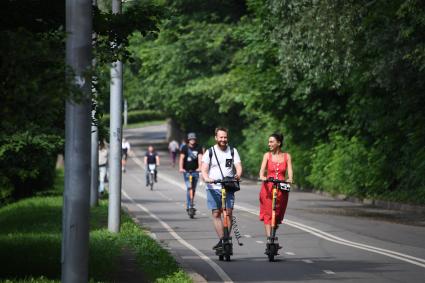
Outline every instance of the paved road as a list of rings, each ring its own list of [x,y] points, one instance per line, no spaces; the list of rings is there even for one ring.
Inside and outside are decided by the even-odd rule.
[[[133,156],[129,159],[127,172],[123,177],[123,203],[141,225],[151,231],[154,236],[175,254],[181,263],[202,276],[207,282],[329,282],[339,280],[346,282],[425,282],[425,216],[379,209],[337,200],[311,193],[301,192],[291,192],[285,223],[279,230],[278,235],[283,248],[277,262],[268,262],[264,254],[265,240],[262,223],[258,219],[258,198],[259,184],[248,181],[243,182],[242,190],[237,193],[235,214],[238,219],[238,225],[242,235],[243,246],[238,246],[234,240],[234,255],[231,262],[219,262],[211,248],[217,241],[205,200],[204,186],[198,187],[196,204],[198,211],[196,219],[189,219],[185,210],[185,194],[182,177],[170,164],[167,152],[159,152],[162,160],[158,182],[152,192],[146,188],[142,164],[146,143],[163,143],[165,136],[165,126],[152,126],[141,129],[127,130],[124,134],[133,145]]]

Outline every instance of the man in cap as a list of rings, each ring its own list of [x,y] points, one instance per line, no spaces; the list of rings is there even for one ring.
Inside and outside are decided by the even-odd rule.
[[[186,198],[187,202],[187,212],[189,212],[189,209],[193,207],[197,183],[199,178],[199,174],[201,166],[202,153],[202,147],[197,144],[197,139],[195,133],[192,132],[188,134],[187,139],[188,140],[187,144],[183,146],[180,153],[179,166],[179,170],[183,175],[187,190]],[[190,174],[192,177],[192,185],[190,182],[189,178]]]

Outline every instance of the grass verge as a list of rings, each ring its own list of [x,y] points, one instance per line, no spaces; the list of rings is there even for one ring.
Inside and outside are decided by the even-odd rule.
[[[62,209],[63,173],[59,173],[55,188],[49,196],[39,196],[23,200],[0,208],[0,282],[60,282],[61,266],[60,261],[61,247]],[[122,222],[121,233],[113,234],[107,231],[107,200],[102,200],[99,206],[91,210],[89,264],[89,277],[91,282],[111,282],[119,267],[118,261],[124,247],[135,251],[141,269],[150,282],[192,282],[187,274],[180,268],[171,255],[152,239],[126,214],[122,213]]]

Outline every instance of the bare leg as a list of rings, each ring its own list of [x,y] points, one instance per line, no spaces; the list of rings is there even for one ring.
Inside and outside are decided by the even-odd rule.
[[[268,237],[270,237],[271,233],[271,225],[269,224],[264,224],[266,235]]]
[[[229,228],[228,226],[229,230],[229,234],[231,233],[232,227],[232,213],[233,209],[229,208],[226,209],[226,210],[228,218]]]
[[[223,224],[221,216],[221,211],[217,209],[212,211],[212,215],[214,227],[216,231],[216,232],[220,239],[222,239],[224,235],[223,230]]]

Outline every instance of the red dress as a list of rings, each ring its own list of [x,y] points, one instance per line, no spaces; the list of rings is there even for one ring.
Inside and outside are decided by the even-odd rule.
[[[272,214],[272,189],[273,183],[264,183],[263,181],[259,197],[260,201],[260,213],[259,217],[262,222],[263,220],[265,224],[271,224]],[[285,180],[285,175],[287,168],[287,153],[284,153],[284,159],[283,163],[273,162],[271,153],[269,153],[267,164],[267,178],[271,177],[282,180]],[[288,201],[288,193],[277,190],[276,211],[276,224],[282,223],[286,209]]]

